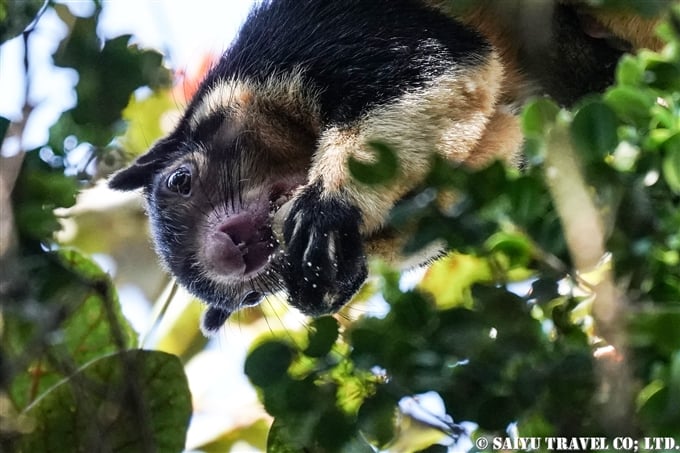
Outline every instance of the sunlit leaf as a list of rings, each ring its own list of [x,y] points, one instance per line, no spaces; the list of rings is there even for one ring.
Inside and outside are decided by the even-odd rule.
[[[452,254],[438,261],[432,265],[421,282],[420,287],[434,296],[439,308],[449,308],[470,302],[470,288],[473,283],[477,282],[490,281],[492,274],[488,262],[482,258],[466,255]]]
[[[174,126],[174,119],[178,117],[177,102],[168,88],[153,93],[146,98],[138,99],[134,97],[123,111],[123,118],[127,123],[127,129],[125,134],[121,139],[121,144],[126,151],[134,156],[141,154],[150,148],[153,143],[169,131],[170,127]]]
[[[527,238],[520,234],[515,234],[507,232],[498,232],[490,237],[485,244],[492,254],[491,258],[493,267],[494,266],[507,272],[507,277],[513,280],[519,278],[527,278],[531,275],[531,271],[525,269],[530,263],[534,256],[535,250],[531,243]]]
[[[644,71],[643,65],[640,60],[631,55],[624,55],[619,62],[616,72],[616,79],[619,85],[629,85],[635,87],[643,81]]]

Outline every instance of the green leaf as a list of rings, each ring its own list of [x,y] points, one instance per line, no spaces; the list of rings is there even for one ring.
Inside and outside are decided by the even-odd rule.
[[[369,142],[367,145],[377,153],[377,158],[375,162],[371,163],[366,163],[351,156],[348,161],[348,165],[350,172],[355,179],[365,184],[374,185],[378,185],[385,184],[391,181],[396,177],[399,167],[396,153],[391,147],[381,142]]]
[[[647,76],[650,80],[649,85],[660,90],[675,91],[680,90],[680,68],[678,64],[662,61],[654,61],[649,63],[646,69]]]
[[[300,446],[293,442],[288,435],[284,423],[277,417],[272,424],[267,437],[267,453],[298,453],[300,450]]]
[[[304,354],[310,357],[322,357],[329,353],[332,347],[335,343],[338,337],[339,329],[339,325],[336,319],[331,316],[326,316],[315,319],[312,323],[311,327],[312,331],[309,336],[309,346],[305,349]]]
[[[10,122],[7,118],[0,116],[0,144],[1,146],[3,142],[6,134],[9,128]]]
[[[248,356],[245,363],[245,372],[253,384],[259,387],[266,387],[277,383],[283,378],[287,376],[288,369],[293,359],[293,351],[289,345],[280,341],[267,341],[254,349]]]
[[[616,78],[618,85],[628,85],[633,87],[637,87],[643,81],[644,69],[642,64],[639,59],[631,55],[624,55],[618,64],[616,71]]]
[[[539,220],[544,217],[547,209],[550,204],[549,199],[545,196],[546,190],[545,184],[541,181],[534,177],[527,175],[521,177],[514,181],[509,188],[509,195],[513,208],[511,214],[513,219],[518,225],[527,226],[533,222]]]
[[[397,401],[379,386],[376,394],[365,400],[360,409],[358,415],[358,426],[364,436],[379,447],[384,447],[394,438],[396,425],[397,407]]]
[[[528,265],[533,256],[534,251],[531,243],[523,235],[504,232],[498,232],[488,239],[486,244],[490,252],[500,254],[508,260],[507,269],[513,269]]]
[[[285,391],[284,400],[285,408],[288,412],[295,413],[299,413],[312,412],[318,409],[319,400],[316,386],[314,380],[314,375],[311,375],[304,379],[292,379],[285,381]]]
[[[662,164],[663,175],[670,188],[676,193],[680,193],[680,132],[666,141],[663,146],[665,153]]]
[[[43,284],[39,295],[44,302],[44,315],[59,316],[53,332],[49,347],[32,356],[21,373],[17,374],[11,385],[11,395],[16,407],[25,407],[62,379],[70,375],[73,367],[77,367],[97,358],[133,346],[136,342],[135,336],[120,310],[115,290],[109,276],[93,262],[74,250],[63,250],[50,255],[50,265],[33,270],[33,278]],[[20,357],[40,332],[23,329],[19,320],[7,323],[3,340],[8,351],[15,357]]]
[[[676,351],[671,356],[668,364],[657,368],[654,381],[639,393],[638,400],[640,405],[639,412],[640,418],[646,425],[646,432],[654,436],[668,436],[677,437],[680,424],[680,352]]]
[[[350,442],[356,430],[356,426],[352,419],[337,408],[331,408],[322,414],[315,428],[315,440],[318,442],[319,446],[327,451],[341,451],[345,445]]]
[[[545,134],[547,130],[554,122],[560,109],[554,101],[546,98],[539,98],[529,103],[524,108],[521,117],[522,128],[526,135],[531,136],[541,136]]]
[[[267,440],[267,453],[324,452],[353,453],[370,453],[374,451],[363,439],[356,430],[356,426],[344,415],[336,411],[332,410],[321,414],[311,412],[302,417],[287,417],[285,421],[280,418],[276,418],[270,429]]]
[[[122,112],[129,102],[134,91],[138,88],[146,86],[153,88],[168,85],[170,78],[168,70],[162,66],[162,55],[156,51],[144,50],[129,45],[131,35],[122,35],[105,41],[102,46],[96,31],[98,20],[98,13],[88,18],[75,17],[64,6],[55,7],[63,21],[72,24],[70,37],[62,43],[53,58],[57,66],[73,68],[79,73],[79,79],[76,89],[79,103],[71,110],[66,112],[64,121],[77,127],[62,127],[55,129],[51,135],[62,130],[75,134],[82,140],[98,146],[106,146],[114,136],[122,132]],[[65,136],[51,136],[52,144],[62,141]]]
[[[64,452],[83,452],[100,451],[104,445],[107,451],[118,452],[144,451],[175,452],[183,450],[185,442],[186,432],[192,408],[188,385],[181,362],[174,356],[161,352],[134,350],[113,354],[91,362],[60,383],[24,412],[32,421],[34,428],[20,440],[20,451],[53,453]]]
[[[77,181],[64,175],[61,167],[54,168],[41,159],[38,150],[26,152],[21,171],[17,180],[13,195],[13,204],[15,208],[15,218],[18,231],[21,240],[51,240],[53,233],[61,228],[54,214],[54,208],[69,207],[75,203],[78,186]]]
[[[655,105],[656,97],[648,91],[637,87],[619,86],[609,90],[604,97],[605,101],[616,113],[622,120],[639,127],[647,127],[650,120],[650,109]]]
[[[123,118],[128,126],[124,136],[121,139],[121,143],[126,152],[134,156],[139,155],[148,150],[150,144],[162,137],[165,132],[162,125],[166,112],[174,112],[178,110],[177,100],[171,89],[157,91],[145,99],[138,100],[134,96],[123,112]]]
[[[363,322],[354,325],[350,331],[352,348],[351,357],[357,367],[368,369],[376,365],[384,365],[387,359],[387,352],[390,346],[388,342],[390,338],[384,330],[386,326],[377,323]]]
[[[43,6],[45,2],[42,0],[3,0],[0,4],[0,44],[20,34],[29,26]]]
[[[680,332],[677,328],[680,322],[680,310],[676,308],[669,308],[662,310],[656,310],[652,312],[644,312],[636,314],[630,321],[630,333],[632,345],[637,348],[653,348],[664,356],[670,356],[676,351],[680,350]]]
[[[584,105],[575,115],[571,127],[571,139],[577,150],[579,150],[586,160],[597,160],[615,149],[618,143],[618,136],[617,132],[618,120],[616,114],[607,104],[597,101]]]
[[[439,308],[448,308],[461,305],[470,301],[470,287],[476,282],[489,282],[492,278],[492,272],[488,261],[475,256],[454,253],[433,263],[420,283],[420,288],[432,294]]]

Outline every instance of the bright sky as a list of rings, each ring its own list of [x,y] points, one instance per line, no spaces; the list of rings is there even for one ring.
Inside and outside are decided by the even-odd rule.
[[[190,69],[199,63],[202,56],[211,53],[218,54],[226,48],[237,32],[251,7],[253,0],[103,0],[104,7],[99,26],[99,36],[110,38],[123,34],[133,34],[133,41],[143,47],[155,48],[165,54],[170,67],[177,69]],[[66,28],[53,11],[49,10],[41,19],[30,39],[30,57],[31,91],[28,96],[32,104],[37,106],[28,125],[24,140],[24,148],[29,149],[44,144],[47,139],[47,127],[54,123],[62,111],[73,106],[76,101],[73,87],[77,80],[74,71],[52,67],[51,55],[66,32]],[[23,78],[23,42],[19,37],[0,45],[0,115],[15,121],[20,120],[25,90]],[[64,1],[75,14],[88,15],[92,12],[91,3],[78,0]]]

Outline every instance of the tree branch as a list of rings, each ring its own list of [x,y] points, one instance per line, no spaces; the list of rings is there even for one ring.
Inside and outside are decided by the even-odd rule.
[[[592,197],[592,190],[585,181],[577,158],[569,140],[566,126],[558,119],[547,139],[547,153],[545,165],[546,179],[562,224],[567,244],[579,279],[587,281],[593,290],[592,314],[596,333],[614,350],[607,354],[595,354],[595,360],[599,382],[599,392],[596,403],[601,404],[602,422],[610,435],[629,435],[633,433],[633,386],[627,351],[627,335],[625,329],[625,317],[629,305],[624,294],[617,288],[607,259],[606,234],[601,214]]]

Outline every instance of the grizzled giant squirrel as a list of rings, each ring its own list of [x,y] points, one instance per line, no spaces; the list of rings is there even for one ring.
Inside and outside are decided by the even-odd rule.
[[[215,332],[235,310],[258,303],[268,294],[284,289],[291,304],[307,314],[318,315],[337,311],[355,294],[367,276],[366,257],[375,255],[410,266],[425,263],[444,252],[435,246],[414,256],[400,256],[404,233],[385,226],[390,209],[423,181],[433,152],[462,165],[477,167],[496,159],[518,164],[522,138],[516,114],[528,95],[547,94],[563,104],[570,104],[587,93],[604,89],[613,80],[614,66],[623,52],[640,46],[658,46],[653,35],[654,21],[612,12],[597,16],[575,1],[544,2],[540,36],[527,36],[520,17],[503,8],[524,3],[481,1],[464,11],[455,11],[451,0],[267,0],[255,7],[243,25],[236,40],[207,75],[173,132],[109,181],[112,188],[122,190],[143,189],[157,252],[178,282],[208,305],[201,324],[205,333]],[[365,186],[353,180],[347,169],[348,157],[370,161],[372,153],[367,143],[375,139],[386,143],[397,152],[399,175],[386,186]]]

